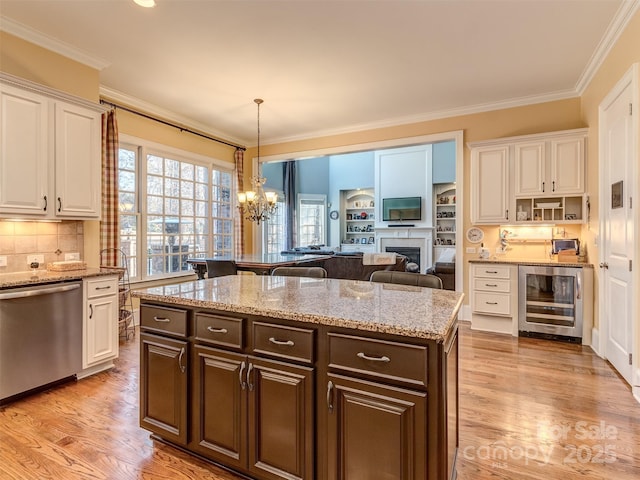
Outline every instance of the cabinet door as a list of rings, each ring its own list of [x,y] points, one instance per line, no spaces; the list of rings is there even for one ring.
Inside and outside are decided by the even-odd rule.
[[[65,217],[100,218],[101,187],[101,119],[100,114],[86,108],[61,102],[55,102],[55,142],[56,188],[55,209],[57,217]]]
[[[43,216],[53,209],[53,200],[48,195],[48,100],[40,95],[5,85],[0,87],[0,214],[21,214]]]
[[[86,304],[85,344],[86,348],[84,358],[84,368],[118,357],[118,299],[116,294],[97,298],[89,299]],[[117,287],[112,291],[116,291]]]
[[[312,368],[293,365],[250,357],[250,370],[247,374],[249,397],[249,430],[251,434],[249,438],[249,470],[264,479],[305,479],[312,480],[314,476],[314,374]]]
[[[514,147],[515,190],[515,196],[527,196],[547,194],[551,192],[552,185],[545,179],[546,171],[546,142],[542,141],[529,143],[517,144]]]
[[[584,193],[584,181],[585,159],[584,138],[581,136],[558,139],[551,141],[551,169],[552,191],[553,195],[576,194]]]
[[[397,388],[337,375],[328,374],[327,406],[329,410],[327,426],[328,480],[349,480],[382,478],[390,480],[422,480],[427,478],[427,404],[426,393]]]
[[[472,205],[471,219],[473,224],[499,224],[509,220],[509,192],[508,188],[509,172],[509,146],[494,146],[492,147],[481,147],[472,150],[471,165]]]
[[[242,469],[246,469],[247,459],[246,449],[247,439],[246,405],[247,401],[246,390],[246,375],[248,362],[246,356],[202,346],[195,345],[193,357],[193,390],[192,403],[193,437],[194,449],[203,455],[226,465]]]
[[[140,426],[155,433],[168,440],[177,444],[186,445],[187,441],[187,383],[188,367],[187,342],[144,333],[140,337],[141,346],[140,377]]]

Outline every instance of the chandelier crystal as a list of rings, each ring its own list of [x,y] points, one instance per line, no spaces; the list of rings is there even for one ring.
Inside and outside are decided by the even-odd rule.
[[[263,187],[267,179],[261,176],[260,151],[260,106],[263,102],[263,99],[253,99],[257,106],[257,128],[258,136],[257,147],[258,175],[251,178],[252,190],[238,193],[238,207],[241,216],[250,221],[256,222],[258,225],[262,222],[266,221],[275,213],[277,206],[277,193],[270,191],[264,192]]]

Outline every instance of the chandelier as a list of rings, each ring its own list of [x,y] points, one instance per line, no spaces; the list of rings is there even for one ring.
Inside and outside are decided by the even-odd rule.
[[[241,216],[245,216],[247,220],[255,222],[259,225],[262,222],[266,221],[275,213],[277,206],[277,193],[272,191],[264,192],[263,187],[267,179],[261,176],[260,151],[260,106],[264,101],[261,99],[253,99],[257,106],[257,133],[258,131],[257,144],[258,176],[251,177],[252,190],[238,193],[238,207]]]

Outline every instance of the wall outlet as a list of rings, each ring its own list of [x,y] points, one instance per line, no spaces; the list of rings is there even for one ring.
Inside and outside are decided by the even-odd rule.
[[[76,252],[72,252],[74,253],[66,253],[64,259],[66,260],[64,261],[69,261],[80,260],[80,254]]]
[[[44,262],[44,255],[42,254],[36,254],[34,255],[27,255],[27,262],[26,260],[27,265],[29,265],[34,262],[38,262],[39,264],[43,264]]]
[[[476,248],[474,247],[466,247],[466,253],[469,254],[475,254],[476,252]]]
[[[7,256],[0,256],[0,267],[6,267],[7,265]]]

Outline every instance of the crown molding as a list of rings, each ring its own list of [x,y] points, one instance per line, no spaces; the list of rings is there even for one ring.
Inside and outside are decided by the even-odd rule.
[[[455,117],[525,106],[536,104],[575,98],[579,96],[575,90],[565,90],[546,94],[526,96],[497,102],[493,102],[443,110],[410,116],[391,119],[363,124],[353,125],[341,128],[322,130],[294,136],[272,138],[265,141],[266,145],[313,139],[322,137],[353,133],[384,128],[396,127],[406,125]]]
[[[623,0],[616,14],[612,20],[605,34],[602,38],[584,70],[577,83],[575,88],[578,95],[582,96],[584,92],[593,79],[595,75],[628,24],[640,7],[640,0]]]
[[[47,49],[78,62],[98,70],[102,70],[110,65],[111,62],[97,57],[68,44],[41,33],[9,18],[4,16],[0,16],[0,31],[4,31],[15,36],[34,44]]]

